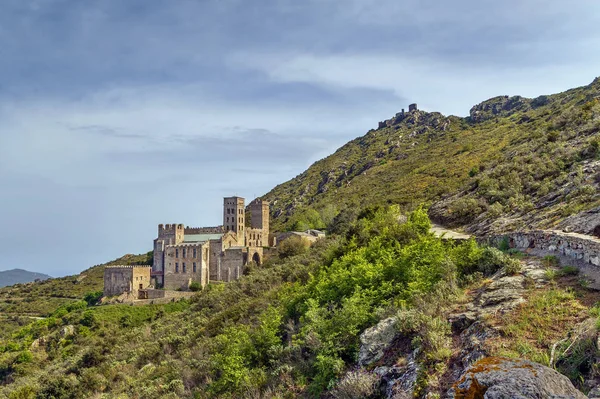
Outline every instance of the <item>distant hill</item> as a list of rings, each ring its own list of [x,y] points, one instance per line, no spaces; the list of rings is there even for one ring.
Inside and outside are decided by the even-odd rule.
[[[33,272],[21,269],[11,269],[13,270],[0,271],[0,287],[10,286],[15,284],[32,282],[36,280],[46,280],[52,277],[45,274]]]
[[[77,275],[47,279],[49,276],[44,276],[44,281],[26,284],[10,286],[3,286],[9,284],[2,274],[0,274],[0,314],[20,315],[24,314],[36,316],[45,316],[65,304],[82,299],[86,294],[103,290],[103,280],[104,266],[113,265],[152,264],[152,252],[144,254],[138,255],[128,254],[105,264],[97,265],[83,271]],[[33,277],[31,281],[38,277]]]

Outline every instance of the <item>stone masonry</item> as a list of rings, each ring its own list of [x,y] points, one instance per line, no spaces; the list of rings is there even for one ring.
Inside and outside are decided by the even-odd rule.
[[[504,240],[508,240],[509,247],[519,249],[538,255],[554,255],[562,259],[563,263],[567,262],[580,268],[583,273],[592,278],[599,284],[600,280],[600,239],[592,236],[575,233],[570,233],[554,230],[535,230],[531,231],[513,232],[484,238],[479,241],[484,241],[494,245],[498,245]]]
[[[251,224],[246,226],[245,198],[234,196],[223,198],[223,225],[215,227],[186,227],[182,224],[162,224],[158,226],[158,236],[154,241],[154,263],[151,276],[156,279],[156,285],[169,289],[187,289],[192,282],[198,282],[204,287],[212,281],[229,281],[239,278],[248,262],[262,263],[263,255],[263,247],[269,246],[269,202],[257,198],[249,204]]]
[[[104,296],[110,296],[119,295],[124,293],[128,293],[134,297],[137,298],[139,291],[147,288],[151,285],[151,266],[120,266],[106,266],[104,273]]]

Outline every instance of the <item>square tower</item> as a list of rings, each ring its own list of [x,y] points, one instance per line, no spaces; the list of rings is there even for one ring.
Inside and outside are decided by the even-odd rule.
[[[251,227],[254,229],[261,229],[264,237],[268,238],[269,234],[269,218],[270,202],[258,198],[249,203],[249,209],[251,216]]]
[[[232,231],[237,234],[237,241],[241,246],[245,242],[244,238],[245,214],[245,200],[241,197],[234,196],[234,197],[224,197],[223,220],[223,227],[225,232]]]

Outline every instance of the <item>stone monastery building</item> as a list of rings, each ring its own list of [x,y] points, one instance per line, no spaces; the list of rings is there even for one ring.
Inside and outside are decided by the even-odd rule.
[[[167,290],[187,289],[192,282],[198,282],[203,287],[211,281],[229,281],[239,278],[248,262],[262,263],[263,255],[263,247],[269,247],[269,202],[257,198],[249,204],[250,218],[250,226],[246,227],[245,199],[240,197],[225,197],[223,209],[223,225],[216,227],[186,227],[182,224],[158,224],[158,236],[154,241],[154,253],[153,266],[139,266],[135,267],[117,266],[105,268],[104,289],[105,295],[116,295],[127,292],[137,297],[142,290],[161,287]]]

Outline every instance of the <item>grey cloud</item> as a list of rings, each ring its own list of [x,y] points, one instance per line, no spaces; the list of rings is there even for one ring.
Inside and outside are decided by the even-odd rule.
[[[0,251],[10,267],[20,266],[57,275],[71,273],[129,252],[149,251],[157,223],[219,224],[221,197],[233,193],[250,197],[261,194],[305,169],[308,165],[415,101],[425,109],[465,115],[472,104],[499,94],[537,95],[589,83],[600,71],[599,44],[600,6],[596,0],[583,0],[570,4],[556,0],[458,1],[338,0],[190,0],[154,2],[145,0],[83,2],[72,0],[5,0],[0,6],[0,73],[3,77],[0,93],[0,145],[1,221],[16,228],[0,233]]]

